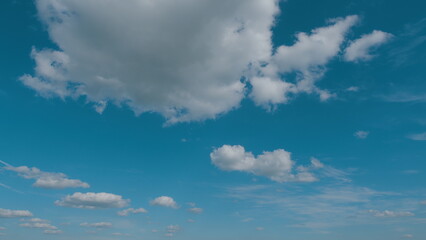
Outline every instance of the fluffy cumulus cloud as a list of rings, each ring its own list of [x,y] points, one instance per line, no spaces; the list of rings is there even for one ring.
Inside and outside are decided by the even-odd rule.
[[[372,214],[376,217],[406,217],[413,216],[415,215],[411,212],[405,211],[392,211],[386,210],[382,211],[374,210],[369,210],[368,212]]]
[[[87,193],[76,192],[76,193],[67,196],[60,200],[55,201],[55,204],[59,206],[75,208],[97,209],[108,208],[121,208],[125,207],[129,204],[130,200],[122,198],[122,196],[104,192],[98,193],[89,192]]]
[[[372,49],[377,47],[385,43],[391,39],[393,35],[379,30],[375,30],[369,34],[364,35],[359,38],[351,42],[349,46],[345,49],[344,58],[347,61],[354,61],[352,62],[361,61],[365,61],[369,60],[375,56],[369,54]]]
[[[156,198],[149,203],[152,205],[162,206],[164,207],[175,208],[175,209],[179,207],[175,200],[173,198],[166,196],[161,196]]]
[[[274,181],[281,182],[312,182],[318,179],[309,171],[312,169],[324,167],[317,159],[312,159],[312,167],[297,167],[295,170],[295,163],[291,158],[291,153],[282,149],[278,149],[271,152],[266,151],[255,157],[252,152],[247,152],[243,146],[237,145],[223,145],[223,146],[214,150],[210,155],[212,163],[220,169],[227,171],[238,171],[251,173],[258,176],[264,176],[269,178]]]
[[[76,188],[90,188],[89,184],[77,179],[72,179],[68,178],[65,174],[61,173],[49,172],[44,172],[37,168],[24,166],[15,167],[0,160],[0,163],[5,164],[4,169],[15,172],[20,176],[27,179],[35,179],[33,186],[43,188],[53,189]]]
[[[97,111],[102,111],[107,102],[128,106],[137,113],[148,112],[159,112],[171,122],[207,119],[228,111],[238,106],[244,95],[244,85],[240,80],[250,64],[267,60],[271,51],[271,29],[275,15],[279,12],[278,0],[233,0],[224,2],[212,0],[155,1],[147,0],[113,1],[104,2],[100,0],[76,1],[36,0],[36,6],[41,20],[47,27],[50,37],[60,49],[33,50],[31,55],[36,65],[34,75],[25,75],[20,78],[23,83],[45,97],[58,96],[62,98],[84,96],[90,101],[96,103]]]
[[[33,215],[30,211],[26,210],[16,210],[4,209],[0,208],[0,218],[10,218],[27,217],[32,217]]]
[[[319,95],[321,100],[326,100],[334,95],[325,90],[321,90],[315,86],[315,82],[323,76],[326,70],[325,66],[328,62],[339,54],[341,45],[346,40],[346,35],[350,28],[356,24],[358,20],[358,16],[349,16],[345,18],[332,19],[330,25],[312,30],[311,33],[298,33],[294,44],[290,46],[279,46],[266,65],[260,69],[261,75],[249,79],[253,89],[251,95],[252,99],[258,104],[268,108],[280,103],[286,103],[292,94],[303,93],[315,93]],[[296,78],[292,82],[282,78],[281,76],[289,73],[296,73]]]
[[[83,222],[85,223],[81,223],[80,226],[86,227],[99,228],[108,228],[112,227],[112,223],[108,222],[101,222],[91,223]]]
[[[127,216],[131,214],[148,213],[146,212],[148,211],[143,208],[133,209],[135,208],[129,208],[118,212],[116,213],[120,216]]]
[[[155,1],[147,0],[109,1],[95,0],[79,1],[35,0],[39,16],[46,26],[51,39],[57,45],[58,49],[32,48],[31,55],[35,63],[34,73],[20,76],[22,83],[44,97],[77,98],[83,97],[93,104],[96,111],[102,113],[109,103],[130,108],[137,114],[145,112],[155,112],[164,116],[170,124],[178,122],[193,121],[214,118],[239,106],[242,99],[249,95],[259,105],[267,108],[288,102],[291,96],[300,93],[315,93],[324,101],[335,95],[314,85],[324,75],[327,63],[340,53],[340,47],[346,39],[346,34],[358,20],[357,15],[329,20],[329,26],[317,28],[308,33],[298,33],[294,44],[290,46],[278,46],[275,52],[272,46],[272,29],[276,17],[279,13],[279,0],[239,0],[221,1],[209,0]],[[296,79],[283,79],[282,75],[296,73]],[[355,45],[360,49],[371,43],[371,41]]]

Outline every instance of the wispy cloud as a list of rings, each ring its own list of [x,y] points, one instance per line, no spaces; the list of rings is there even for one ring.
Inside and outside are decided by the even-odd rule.
[[[426,132],[422,132],[424,133],[413,134],[407,135],[407,138],[415,141],[426,141]]]
[[[29,167],[25,166],[15,167],[3,161],[0,161],[4,165],[3,169],[4,169],[18,173],[18,175],[26,179],[34,179],[36,180],[33,186],[43,188],[53,189],[76,188],[90,188],[89,184],[77,179],[72,179],[68,178],[65,174],[61,173],[51,172],[44,172],[37,168],[33,167]]]

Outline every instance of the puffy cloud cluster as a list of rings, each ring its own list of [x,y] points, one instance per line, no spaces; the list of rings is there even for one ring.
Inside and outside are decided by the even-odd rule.
[[[77,179],[69,179],[66,175],[62,173],[48,172],[41,171],[40,169],[34,167],[30,167],[24,166],[14,167],[7,163],[0,160],[0,162],[5,165],[4,169],[18,173],[22,177],[28,179],[34,179],[36,180],[33,186],[43,188],[53,189],[76,188],[90,188],[89,184]]]
[[[166,196],[161,196],[156,198],[150,202],[151,205],[155,205],[160,206],[172,208],[179,208],[178,204],[177,204],[173,198]]]
[[[148,0],[110,1],[95,0],[79,1],[35,0],[40,20],[47,26],[49,36],[59,49],[32,49],[31,56],[35,62],[34,74],[20,77],[23,84],[45,97],[76,98],[83,97],[93,104],[96,111],[101,113],[109,103],[129,107],[137,114],[145,112],[158,112],[170,123],[202,120],[212,118],[238,107],[242,99],[249,95],[259,105],[269,109],[274,106],[285,103],[294,95],[300,93],[316,93],[324,101],[335,95],[314,85],[323,76],[328,62],[340,54],[341,46],[346,40],[347,31],[359,21],[357,15],[329,20],[329,26],[317,28],[308,33],[298,33],[294,44],[290,46],[280,46],[274,51],[272,45],[272,28],[279,9],[279,0],[240,0],[222,1],[210,0],[154,1]],[[350,59],[369,57],[368,49],[379,44],[383,32],[376,31],[354,42],[346,52]],[[293,73],[297,76],[295,80],[287,79],[284,75]],[[360,51],[359,56],[354,56],[354,50]]]
[[[61,200],[55,201],[55,204],[59,206],[75,208],[95,209],[110,208],[121,208],[125,207],[129,204],[130,200],[121,198],[122,196],[110,193],[100,192],[102,193],[95,193],[91,192],[85,193],[77,192],[71,195],[68,195]]]
[[[148,211],[143,208],[133,209],[135,208],[129,208],[118,212],[116,213],[120,216],[128,216],[130,214],[147,213]]]
[[[370,54],[371,49],[379,46],[385,43],[391,39],[393,35],[379,30],[375,30],[369,34],[364,35],[357,39],[351,42],[349,46],[345,50],[344,57],[346,61],[351,61],[355,62],[360,61],[365,61],[369,60],[375,56]]]
[[[297,168],[295,174],[294,170],[295,164],[291,157],[291,153],[282,149],[278,149],[271,152],[265,151],[257,156],[254,156],[251,152],[247,152],[243,146],[237,145],[223,145],[222,147],[215,149],[210,155],[212,163],[220,169],[227,171],[236,171],[247,172],[259,176],[264,176],[269,178],[274,181],[281,182],[312,182],[317,180],[315,176],[309,171],[312,168],[301,167]],[[312,162],[313,168],[319,168],[323,166],[316,158]]]
[[[382,211],[374,210],[369,210],[368,212],[373,214],[376,217],[406,217],[413,216],[415,215],[411,212],[405,211],[399,211],[399,212],[387,210]]]
[[[10,218],[27,217],[32,217],[33,215],[30,211],[26,210],[16,210],[4,209],[0,208],[0,218]]]

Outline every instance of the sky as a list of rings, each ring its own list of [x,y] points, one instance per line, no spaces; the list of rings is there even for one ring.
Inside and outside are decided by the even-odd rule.
[[[295,0],[178,0],[127,0],[5,0],[0,2],[0,50],[0,240],[85,239],[89,240],[162,239],[191,240],[260,240],[373,240],[424,239],[426,219],[426,28],[425,2],[418,0],[325,0],[321,1]]]

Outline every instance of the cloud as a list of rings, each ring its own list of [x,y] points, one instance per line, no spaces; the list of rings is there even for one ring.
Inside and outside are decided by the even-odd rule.
[[[48,234],[60,234],[64,232],[60,230],[56,230],[46,229],[48,230],[44,230],[43,233]]]
[[[71,195],[68,195],[61,200],[55,201],[55,204],[59,206],[75,208],[95,209],[110,208],[121,208],[127,206],[131,200],[121,198],[122,196],[104,192],[98,193],[89,192],[85,193],[77,192]]]
[[[413,238],[413,235],[411,234],[407,234],[403,235],[403,238]]]
[[[116,213],[120,216],[128,216],[130,214],[147,213],[147,212],[148,211],[143,208],[133,209],[135,208],[129,208],[118,212]]]
[[[369,133],[370,132],[366,131],[358,130],[360,131],[356,131],[354,134],[354,136],[360,139],[364,139],[368,137]]]
[[[4,209],[0,208],[0,218],[9,218],[26,217],[32,217],[33,215],[30,211],[26,210],[14,210]]]
[[[349,46],[345,49],[344,60],[354,62],[361,61],[366,61],[372,59],[374,56],[369,53],[372,49],[377,47],[385,43],[391,39],[393,35],[388,33],[377,30],[375,30],[369,34],[366,34],[355,40],[351,42]]]
[[[36,0],[36,6],[41,20],[47,27],[50,38],[57,45],[58,49],[33,50],[31,55],[36,64],[34,75],[25,75],[20,78],[23,83],[44,97],[77,98],[83,96],[95,104],[97,111],[102,111],[107,102],[119,105],[128,105],[135,113],[154,112],[162,114],[170,123],[211,118],[237,107],[244,96],[245,86],[240,80],[251,64],[269,59],[271,51],[271,30],[275,16],[279,11],[278,0],[236,0],[224,2],[212,0],[202,1],[185,0],[177,2],[153,1],[146,0],[121,2],[111,1],[106,4],[101,0],[77,1]],[[102,103],[100,109],[96,103]]]
[[[256,230],[259,231],[263,231],[264,229],[264,227],[256,227]]]
[[[174,209],[178,208],[178,206],[174,199],[170,197],[166,196],[161,196],[156,198],[150,202],[151,205],[164,206],[162,207],[176,208]]]
[[[346,91],[351,92],[358,92],[359,91],[359,87],[355,86],[350,86],[352,87],[348,87],[346,90]]]
[[[123,233],[116,232],[111,234],[114,236],[127,236],[128,237],[132,235],[125,233]]]
[[[95,111],[102,113],[109,104],[128,107],[136,113],[155,112],[165,117],[168,124],[211,119],[238,107],[247,94],[259,105],[269,109],[277,104],[286,103],[291,96],[299,93],[318,94],[322,102],[336,96],[327,90],[319,89],[315,84],[325,73],[327,63],[339,54],[347,33],[358,21],[358,16],[330,19],[328,26],[317,28],[308,33],[298,33],[294,44],[290,46],[279,46],[273,51],[271,30],[279,13],[279,0],[242,0],[222,1],[208,0],[202,1],[186,0],[169,2],[144,0],[120,2],[110,1],[106,4],[101,0],[75,1],[35,0],[38,14],[57,49],[32,49],[31,56],[35,63],[34,73],[21,76],[20,80],[26,86],[36,91],[40,96],[78,99],[83,98],[93,104]],[[291,73],[297,74],[295,81],[284,80],[279,76]]]
[[[426,141],[426,132],[422,133],[416,134],[411,134],[407,136],[407,138],[415,141]]]
[[[426,199],[425,201],[421,201],[420,204],[425,205],[426,205]]]
[[[26,228],[36,228],[45,230],[43,232],[43,233],[48,234],[59,234],[63,232],[55,226],[50,224],[48,220],[46,220],[38,218],[33,218],[29,219],[22,219],[21,221],[25,222],[18,225]]]
[[[193,208],[189,208],[188,211],[195,214],[200,214],[204,211],[203,210],[202,208],[195,207]]]
[[[324,101],[334,96],[334,95],[315,86],[315,82],[323,76],[326,71],[325,65],[340,53],[340,47],[346,38],[346,34],[352,26],[358,22],[358,16],[355,15],[344,18],[330,19],[330,25],[312,30],[311,33],[300,33],[296,34],[296,40],[294,44],[290,46],[279,46],[269,62],[259,69],[261,74],[257,77],[253,77],[250,82],[253,87],[253,91],[250,95],[256,104],[268,108],[277,104],[288,102],[290,95],[300,93],[315,93],[319,95],[321,100]],[[281,74],[296,73],[295,83],[282,79]]]
[[[33,186],[42,188],[53,189],[76,188],[90,188],[89,184],[77,179],[69,179],[66,175],[62,173],[48,172],[44,172],[37,168],[33,167],[22,166],[18,167],[14,167],[7,163],[0,160],[0,163],[4,164],[4,169],[18,173],[18,175],[26,179],[34,179],[36,180]]]
[[[108,222],[101,222],[91,223],[83,222],[85,223],[81,223],[80,226],[86,227],[97,228],[108,228],[112,227],[112,223]]]
[[[165,236],[167,237],[171,237],[175,235],[174,234],[181,230],[180,226],[178,225],[170,225],[166,227],[166,232]]]
[[[291,153],[286,151],[283,149],[278,149],[271,152],[264,151],[263,153],[255,157],[251,152],[246,152],[243,146],[237,145],[224,145],[221,147],[213,150],[210,156],[212,163],[220,169],[226,171],[238,171],[251,173],[258,176],[264,176],[269,178],[274,181],[281,182],[312,182],[317,180],[312,173],[308,172],[306,168],[299,168],[297,173],[293,173],[294,162],[291,158]],[[314,164],[320,164],[317,159]]]
[[[398,212],[386,210],[382,211],[374,210],[369,210],[368,212],[373,214],[376,217],[405,217],[414,216],[414,214],[410,212],[406,211],[402,211]]]

